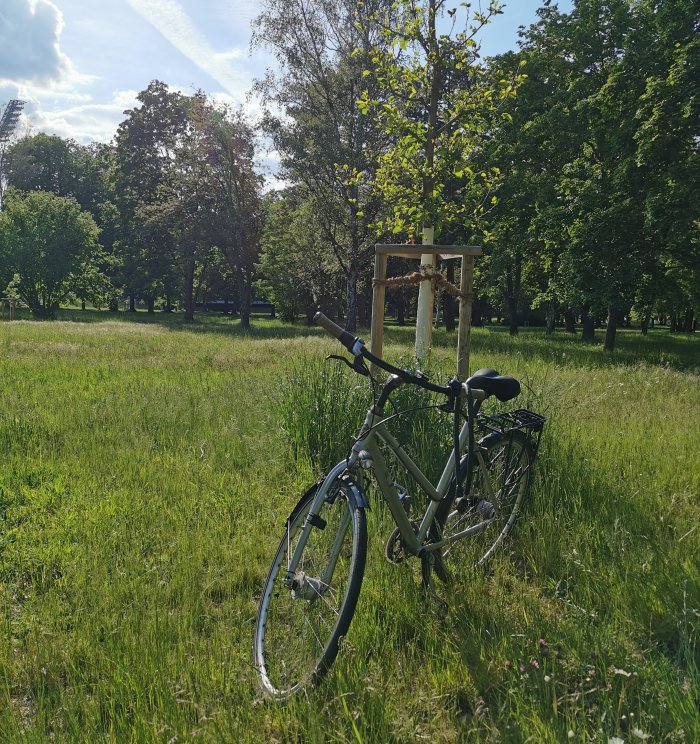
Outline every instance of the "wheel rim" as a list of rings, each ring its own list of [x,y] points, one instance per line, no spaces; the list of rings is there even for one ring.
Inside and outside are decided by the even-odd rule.
[[[280,544],[264,588],[256,630],[255,649],[256,663],[264,689],[274,697],[283,698],[292,694],[323,670],[326,657],[333,642],[350,580],[355,527],[352,511],[341,490],[333,503],[323,502],[319,515],[326,523],[323,529],[313,527],[296,573],[299,598],[284,583],[288,561],[296,546],[312,499],[295,516],[289,527],[289,532]],[[331,577],[327,576],[328,560],[338,546],[338,557]]]
[[[524,497],[529,486],[531,457],[525,438],[515,437],[509,439],[499,439],[488,446],[486,459],[495,493],[494,498],[489,494],[480,469],[475,470],[472,490],[474,506],[462,514],[455,510],[448,515],[443,532],[444,539],[467,529],[475,529],[474,533],[464,539],[458,540],[443,549],[443,558],[453,576],[458,573],[460,568],[483,565],[492,555],[508,534],[521,509]],[[483,507],[480,511],[477,506],[482,498],[495,508],[495,515],[490,519],[485,518]]]

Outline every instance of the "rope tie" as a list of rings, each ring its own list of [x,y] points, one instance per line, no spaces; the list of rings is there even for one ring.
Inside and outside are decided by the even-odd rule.
[[[434,290],[438,286],[443,288],[446,292],[467,302],[473,301],[473,292],[461,292],[459,288],[447,280],[443,274],[428,265],[422,265],[419,271],[412,272],[403,276],[384,279],[373,278],[372,287],[383,286],[387,288],[392,288],[415,285],[423,281],[430,281]]]

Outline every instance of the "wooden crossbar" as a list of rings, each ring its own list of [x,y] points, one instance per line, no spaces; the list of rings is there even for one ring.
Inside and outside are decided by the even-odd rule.
[[[375,249],[375,258],[371,331],[371,352],[381,358],[383,347],[387,262],[389,256],[413,259],[419,259],[424,255],[431,255],[433,266],[437,260],[461,257],[462,266],[459,293],[459,320],[457,346],[457,376],[462,380],[466,380],[469,373],[469,356],[471,321],[471,305],[473,278],[474,258],[482,254],[481,248],[474,246],[456,246],[389,244],[376,244]]]

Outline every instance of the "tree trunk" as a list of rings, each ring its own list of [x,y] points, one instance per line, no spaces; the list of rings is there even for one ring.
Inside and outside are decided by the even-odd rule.
[[[165,301],[165,305],[164,312],[168,313],[172,313],[173,312],[173,308],[171,298],[169,294],[166,294]]]
[[[651,319],[652,310],[652,306],[650,304],[646,309],[643,317],[641,321],[641,331],[643,335],[647,335]]]
[[[689,308],[686,313],[684,320],[683,327],[684,332],[694,332],[694,312],[692,308]]]
[[[511,273],[509,272],[506,278],[507,291],[506,294],[506,300],[508,312],[509,329],[509,333],[512,337],[518,334],[517,305],[517,297],[515,296],[514,281]]]
[[[610,352],[614,350],[618,320],[618,314],[616,309],[612,305],[608,305],[608,316],[604,344],[604,350]]]
[[[154,314],[155,310],[155,300],[153,296],[149,296],[147,299],[147,310],[148,314]]]
[[[589,304],[585,304],[582,309],[582,341],[592,343],[595,341],[594,321],[590,311],[591,309]]]
[[[238,274],[239,299],[240,303],[240,327],[248,331],[251,327],[250,320],[252,297],[252,272],[241,269]]]
[[[136,312],[135,299],[135,297],[133,293],[129,295],[129,312]]]
[[[443,292],[443,312],[445,328],[447,332],[454,332],[456,327],[455,318],[457,311],[455,299],[448,291]],[[455,260],[449,260],[444,263],[446,263],[446,278],[450,283],[454,284],[455,276]]]
[[[400,326],[405,325],[406,317],[406,298],[403,289],[399,288],[395,290],[396,296],[395,302],[397,322]]]
[[[546,331],[547,335],[551,335],[555,332],[556,316],[556,309],[554,305],[550,304],[547,311],[546,318]]]
[[[192,258],[187,261],[185,272],[184,300],[185,312],[185,321],[194,321],[194,286],[195,264],[195,260]]]
[[[574,315],[573,311],[568,307],[564,312],[565,331],[568,333],[575,333],[575,322]]]
[[[355,333],[357,326],[357,285],[359,272],[357,266],[351,262],[347,276],[346,289],[346,306],[347,316],[345,326],[345,330],[351,333]]]
[[[85,300],[82,300],[81,303],[81,310],[84,311],[85,311],[86,307],[86,303]]]

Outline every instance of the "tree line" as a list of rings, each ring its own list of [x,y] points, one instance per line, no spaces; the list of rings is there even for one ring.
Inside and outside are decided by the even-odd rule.
[[[37,313],[52,314],[63,296],[114,306],[122,296],[169,309],[177,305],[192,319],[196,297],[235,297],[247,326],[253,292],[264,294],[287,321],[321,308],[343,320],[350,331],[369,320],[374,242],[419,242],[425,226],[433,228],[436,243],[479,243],[485,250],[476,267],[473,319],[505,319],[512,334],[529,318],[541,318],[551,333],[558,323],[592,341],[596,325],[605,325],[605,347],[612,351],[618,326],[634,318],[645,333],[654,317],[666,319],[672,330],[694,330],[700,308],[700,200],[698,196],[700,40],[693,4],[678,0],[577,0],[568,14],[546,0],[533,25],[521,30],[519,50],[483,59],[478,43],[481,27],[502,10],[496,1],[483,11],[439,1],[266,0],[255,23],[253,43],[271,50],[278,64],[255,84],[265,109],[261,129],[279,155],[284,189],[264,193],[256,162],[257,135],[242,113],[217,106],[203,94],[184,96],[155,81],[139,95],[140,107],[127,112],[113,143],[88,147],[42,134],[14,144],[3,158],[6,191],[0,216],[0,284],[18,293]],[[19,238],[33,211],[48,211],[53,196],[73,199],[87,219],[62,241],[66,269],[58,286],[40,285],[37,265],[59,250],[44,248],[39,261]],[[401,322],[411,312],[412,294],[400,289],[386,299]],[[454,326],[455,302],[447,296],[440,309],[447,327]],[[389,272],[404,274],[408,267],[397,260]]]

